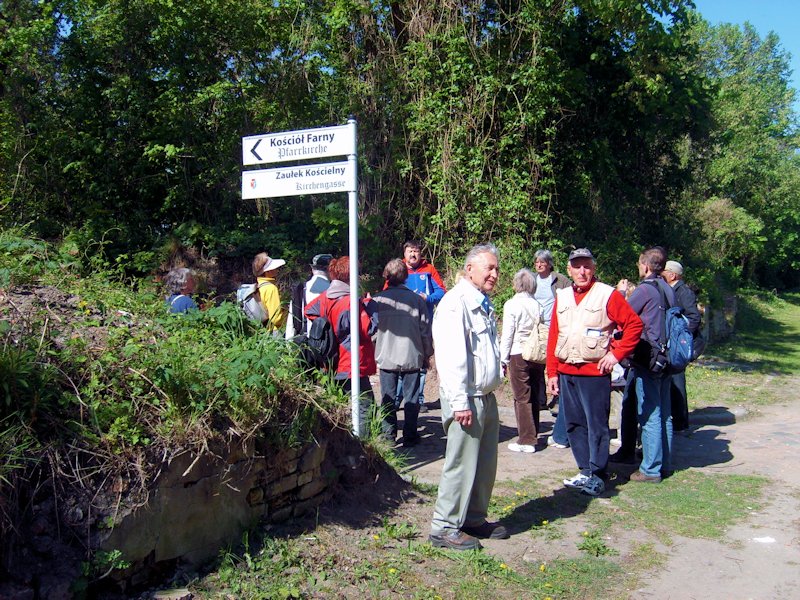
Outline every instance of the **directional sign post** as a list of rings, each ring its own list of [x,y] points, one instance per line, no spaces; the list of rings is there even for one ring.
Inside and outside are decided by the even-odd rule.
[[[279,197],[300,195],[352,191],[356,190],[356,175],[355,170],[349,162],[339,162],[289,167],[244,171],[242,175],[242,199],[252,199],[268,197]]]
[[[252,136],[242,138],[243,166],[292,161],[302,161],[341,156],[347,156],[347,162],[321,163],[287,167],[247,170],[242,172],[242,199],[251,199],[342,192],[348,192],[350,277],[351,369],[351,408],[354,435],[360,436],[367,435],[366,430],[362,431],[361,414],[359,409],[360,383],[360,319],[358,291],[359,274],[358,262],[357,195],[357,143],[356,120],[349,119],[347,125]]]
[[[244,137],[242,141],[243,145],[243,165],[247,166],[265,163],[273,163],[291,161],[302,161],[335,156],[345,156],[356,153],[351,124],[347,125]]]

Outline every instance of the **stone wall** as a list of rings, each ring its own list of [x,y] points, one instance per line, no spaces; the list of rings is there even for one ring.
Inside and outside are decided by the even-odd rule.
[[[335,468],[323,471],[326,456],[327,440],[297,449],[283,449],[270,456],[259,456],[241,446],[225,456],[209,454],[197,455],[188,452],[178,455],[162,466],[161,472],[151,489],[147,504],[134,510],[121,509],[114,519],[114,528],[98,531],[94,546],[99,549],[121,551],[125,560],[134,564],[133,571],[139,566],[178,559],[192,563],[199,563],[216,555],[221,548],[240,542],[243,532],[261,522],[277,522],[304,514],[314,509],[324,501],[329,484],[337,479],[338,474]]]

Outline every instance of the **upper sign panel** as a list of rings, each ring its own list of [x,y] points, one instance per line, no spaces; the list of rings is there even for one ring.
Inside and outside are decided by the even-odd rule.
[[[249,136],[242,138],[243,160],[244,166],[257,164],[304,160],[328,157],[343,156],[355,153],[355,141],[354,126],[349,124],[340,126]]]

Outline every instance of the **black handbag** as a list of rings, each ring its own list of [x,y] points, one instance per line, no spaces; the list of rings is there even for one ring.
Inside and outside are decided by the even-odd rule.
[[[640,338],[634,350],[630,360],[635,366],[649,370],[652,374],[661,374],[665,371],[669,364],[666,346],[657,342],[653,342],[646,338]]]

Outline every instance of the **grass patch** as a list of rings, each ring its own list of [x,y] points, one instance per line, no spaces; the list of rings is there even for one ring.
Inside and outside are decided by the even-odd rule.
[[[736,334],[726,343],[715,346],[708,352],[725,361],[735,363],[741,368],[767,374],[793,374],[800,371],[800,293],[785,294],[780,296],[766,292],[753,290],[742,290],[739,295],[739,302],[736,323]]]
[[[780,401],[782,397],[777,388],[773,385],[774,375],[755,371],[743,371],[739,369],[729,368],[720,369],[714,367],[699,365],[690,365],[686,372],[687,386],[689,393],[690,410],[712,406],[727,406],[746,405],[761,406]]]
[[[704,361],[690,365],[686,372],[691,410],[709,406],[764,405],[782,401],[787,393],[776,379],[781,375],[792,375],[800,372],[800,294],[796,293],[779,296],[765,292],[750,291],[740,296],[736,334],[728,341],[710,348]]]
[[[559,600],[578,599],[595,599],[611,597],[610,589],[615,588],[622,571],[618,565],[608,559],[593,557],[585,557],[574,559],[559,559],[538,565],[534,564],[529,566],[527,594],[521,597],[530,598]]]
[[[552,493],[552,486],[547,486],[541,479],[525,478],[519,481],[502,481],[495,489],[489,508],[490,518],[499,519],[507,526],[516,531],[529,531],[536,536],[541,536],[548,540],[557,539],[563,537],[562,525],[564,520],[585,512],[590,503],[590,497],[573,493],[565,489],[558,489]]]
[[[709,475],[696,471],[680,471],[657,486],[631,483],[625,485],[620,494],[612,499],[612,504],[624,513],[617,518],[651,532],[664,541],[670,544],[672,534],[693,538],[720,539],[731,524],[747,517],[748,513],[760,507],[762,488],[769,482],[766,478],[755,476],[733,475]]]
[[[635,544],[628,556],[629,564],[633,565],[635,571],[652,571],[664,566],[667,558],[664,554],[657,551],[654,544],[650,542],[641,543]]]

